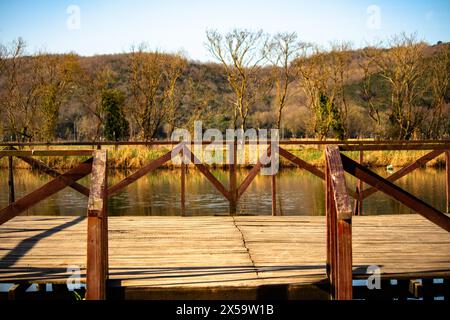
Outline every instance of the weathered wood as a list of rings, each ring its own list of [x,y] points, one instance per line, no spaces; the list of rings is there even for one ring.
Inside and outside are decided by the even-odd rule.
[[[262,164],[261,159],[266,160],[265,163],[267,163],[267,159],[272,156],[271,153],[271,148],[269,147],[266,152],[266,153],[261,156],[258,160],[254,167],[252,168],[246,177],[242,182],[237,191],[237,199],[240,199],[243,194],[254,179],[260,171],[262,166]]]
[[[27,157],[36,156],[92,156],[92,150],[83,150],[76,149],[72,150],[0,150],[0,156],[4,155],[7,156],[17,156],[15,157],[24,156],[29,156]]]
[[[327,249],[331,251],[327,254],[327,258],[331,277],[330,282],[333,292],[333,298],[340,300],[347,300],[352,299],[352,243],[351,226],[352,211],[349,198],[341,159],[341,155],[337,146],[327,146],[325,151],[327,176],[326,185],[327,199],[326,203],[327,213]]]
[[[338,147],[334,146],[328,146],[325,151],[326,157],[326,164],[329,171],[331,187],[333,198],[334,204],[336,208],[337,219],[351,219],[352,214],[352,210],[350,200],[348,195],[346,182],[344,174],[344,170],[341,159],[341,155]]]
[[[325,177],[325,176],[324,172],[323,172],[312,165],[301,159],[296,156],[288,151],[280,147],[279,148],[279,154],[291,162],[297,165],[297,166],[306,170],[318,177],[322,179],[326,178]]]
[[[367,145],[371,146],[375,145],[400,146],[404,147],[413,146],[423,146],[432,148],[435,145],[450,145],[450,139],[446,139],[432,140],[428,139],[420,140],[326,140],[293,139],[289,140],[280,140],[279,145],[338,145],[356,147]],[[76,141],[44,142],[1,142],[0,146],[21,146],[19,147],[32,146],[91,146],[95,149],[95,145],[109,146],[132,145],[166,145],[173,145],[173,140],[147,140],[145,141],[103,141],[93,142],[83,141],[85,142]],[[208,145],[212,143],[221,143],[223,142],[207,141],[190,141],[191,145],[197,144]],[[242,143],[248,144],[255,142],[253,141],[247,140]],[[233,143],[230,141],[223,141],[224,144]]]
[[[434,150],[426,154],[407,166],[404,167],[387,177],[386,180],[393,182],[408,174],[424,165],[428,162],[440,155],[445,151],[442,150]],[[372,187],[367,189],[362,192],[362,198],[364,199],[378,191],[376,188]]]
[[[9,194],[8,201],[9,199],[9,204],[12,204],[15,200],[15,190],[14,181],[13,162],[13,158],[14,157],[10,156],[8,158],[8,180]]]
[[[11,219],[30,207],[38,203],[48,197],[58,192],[74,182],[86,176],[91,172],[92,164],[92,158],[91,158],[72,169],[61,175],[37,189],[4,208],[0,210],[0,225]]]
[[[237,180],[236,168],[237,158],[237,146],[234,140],[232,144],[229,143],[228,146],[229,157],[228,161],[229,173],[229,213],[232,215],[236,214],[237,210],[237,204],[238,198],[237,191],[238,193]]]
[[[237,191],[237,199],[240,199],[243,194],[247,189],[251,183],[258,174],[260,171],[262,165],[260,161],[258,160],[254,167],[253,167],[245,178],[240,185]]]
[[[450,211],[450,151],[446,151],[445,153],[446,169],[446,180],[445,178],[446,186],[446,212],[449,213]]]
[[[334,288],[335,272],[335,268],[336,262],[335,255],[337,251],[336,248],[336,218],[335,209],[332,192],[333,192],[331,188],[330,173],[327,167],[327,162],[325,162],[326,167],[325,171],[326,179],[326,185],[325,183],[326,190],[325,197],[326,219],[326,240],[327,244],[326,257],[326,268],[327,276],[330,282],[331,287]]]
[[[92,167],[92,172],[90,192],[87,215],[88,215],[87,240],[87,259],[86,276],[87,286],[86,299],[91,300],[101,300],[106,298],[106,282],[108,275],[108,238],[107,215],[107,155],[106,151],[97,150],[94,154],[94,159]]]
[[[184,147],[181,151],[180,155],[181,157],[181,178],[180,176],[181,182],[180,191],[181,211],[181,215],[185,216],[184,215],[186,214],[185,201],[185,190],[186,170],[186,165],[184,159]]]
[[[301,159],[294,155],[288,151],[280,147],[279,148],[279,154],[288,160],[297,165],[297,166],[306,170],[318,177],[324,180],[325,180],[325,173]],[[348,190],[349,195],[356,199],[356,194],[352,190]]]
[[[274,175],[271,175],[271,182],[272,200],[272,216],[276,216],[277,214],[277,203],[276,199],[277,195],[276,178],[276,174],[272,174]]]
[[[184,147],[184,153],[197,168],[213,185],[227,200],[230,200],[230,196],[229,193],[219,180],[209,171],[205,165],[201,163],[199,159],[186,147]]]
[[[352,300],[352,226],[351,219],[341,219],[337,218],[337,231],[336,240],[337,242],[336,269],[335,298],[339,300]]]
[[[173,150],[168,152],[162,156],[154,160],[140,169],[135,172],[121,181],[112,186],[108,190],[108,195],[110,196],[116,193],[129,185],[150,172],[156,169],[168,161],[171,160],[172,156],[177,155],[182,149],[184,145],[179,143]]]
[[[40,171],[49,175],[50,176],[55,178],[61,175],[61,173],[51,168],[41,161],[30,157],[26,157],[20,156],[18,158],[27,163],[34,169],[36,169]],[[86,187],[78,183],[74,182],[68,186],[86,196],[89,196],[89,188]]]
[[[243,290],[269,285],[309,284],[326,281],[325,264],[326,256],[325,229],[325,216],[251,216],[223,217],[199,216],[191,217],[169,216],[121,216],[109,217],[110,267],[108,286],[127,289],[150,288],[161,290],[180,290],[193,288],[215,290],[228,286]],[[382,279],[415,279],[425,277],[435,277],[450,278],[450,234],[416,214],[401,215],[365,216],[352,218],[354,279],[368,279],[367,265],[380,265]],[[0,254],[0,282],[16,283],[22,281],[29,281],[33,283],[65,283],[72,274],[67,272],[67,265],[76,265],[81,267],[81,282],[85,282],[87,218],[72,217],[20,216],[0,226],[1,249]],[[67,227],[62,226],[71,222],[77,222]]]
[[[362,195],[363,189],[363,182],[359,179],[358,178],[356,194],[357,198],[355,200],[354,211],[354,215],[362,215],[363,205],[363,199],[364,199]],[[363,152],[365,152],[361,150],[360,152],[359,150],[359,162],[362,166],[363,165],[364,157]]]
[[[393,144],[381,143],[379,144],[372,144],[350,145],[341,145],[340,148],[341,151],[358,151],[362,150],[367,151],[372,151],[393,150],[399,151],[402,150],[445,150],[449,148],[449,143],[435,144],[422,144],[418,143],[414,144]]]
[[[360,179],[397,200],[409,208],[415,211],[442,228],[450,232],[450,218],[438,210],[387,180],[349,158],[344,155],[341,155],[343,167],[347,172]]]

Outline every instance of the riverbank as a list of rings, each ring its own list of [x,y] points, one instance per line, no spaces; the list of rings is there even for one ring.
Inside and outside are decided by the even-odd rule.
[[[135,169],[139,168],[170,151],[167,146],[104,146],[103,148],[108,150],[108,165],[110,169]],[[395,167],[404,167],[429,152],[412,150],[394,151],[384,150],[382,151],[364,151],[364,165],[371,167],[385,167],[389,165]],[[324,166],[324,156],[323,147],[316,148],[286,145],[284,148],[298,157],[319,168]],[[74,157],[57,156],[53,157],[39,157],[43,162],[55,169],[65,169],[72,168],[81,161],[85,160],[87,157]],[[428,167],[441,167],[445,166],[445,157],[442,155],[426,163]],[[14,157],[14,166],[17,168],[31,168],[28,164]],[[281,167],[295,167],[295,165],[281,157],[280,162]],[[359,160],[359,151],[354,152],[345,152],[345,154],[355,160]],[[0,160],[0,168],[5,168],[9,165],[6,157],[5,157]],[[179,166],[170,161],[161,166],[164,168],[173,168]],[[253,165],[247,158],[244,164],[239,167],[250,167]],[[220,168],[227,167],[224,164],[213,164],[212,167]],[[67,147],[50,147],[50,149],[67,149]],[[70,147],[74,149],[86,149],[86,147]]]

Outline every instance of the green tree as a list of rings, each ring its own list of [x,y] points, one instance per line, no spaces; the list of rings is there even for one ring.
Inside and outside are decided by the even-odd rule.
[[[334,137],[340,140],[343,140],[345,136],[345,130],[341,116],[339,110],[333,102],[329,98],[324,92],[320,92],[319,97],[319,108],[317,108],[316,113],[317,124],[315,129],[319,136],[326,137],[330,130],[332,130]]]
[[[101,104],[105,114],[105,120],[104,135],[107,140],[112,141],[116,141],[128,139],[129,135],[129,124],[125,116],[123,109],[124,102],[125,98],[123,92],[116,89],[109,89],[104,91],[102,95]]]

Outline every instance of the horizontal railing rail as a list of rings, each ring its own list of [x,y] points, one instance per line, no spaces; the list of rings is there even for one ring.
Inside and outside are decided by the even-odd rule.
[[[350,140],[325,140],[291,139],[287,140],[283,139],[278,141],[278,145],[333,145],[348,146],[352,148],[356,148],[359,146],[362,148],[371,148],[377,146],[397,148],[412,146],[416,147],[425,147],[427,148],[433,145],[450,145],[450,139],[432,140]],[[71,141],[49,142],[0,142],[0,146],[57,146],[107,146],[146,145],[150,146],[155,145],[174,145],[178,144],[178,141],[168,140],[151,140],[147,141]],[[201,144],[205,145],[212,144],[233,144],[233,141],[206,141],[189,141],[188,144]],[[242,143],[247,144],[258,142],[262,143],[264,140],[247,140]],[[270,136],[268,140],[270,144]]]

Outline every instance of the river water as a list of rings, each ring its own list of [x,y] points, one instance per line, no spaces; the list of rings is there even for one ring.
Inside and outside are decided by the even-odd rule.
[[[161,169],[147,175],[110,198],[108,203],[109,215],[115,216],[130,215],[134,216],[145,215],[180,215],[180,170]],[[324,215],[324,181],[301,169],[282,169],[277,176],[278,209],[282,215]],[[186,215],[228,215],[228,202],[196,169],[189,169],[186,178]],[[445,209],[445,170],[428,168],[415,170],[395,183],[440,210]],[[67,187],[62,191],[39,203],[26,211],[23,215],[86,215],[87,198]],[[258,175],[249,187],[239,202],[238,210],[239,214],[252,215],[271,215],[271,177]],[[382,193],[378,192],[365,200],[363,213],[367,215],[392,214],[405,214],[413,212]],[[14,170],[16,199],[34,190],[51,179],[46,175],[24,169]],[[8,203],[8,193],[7,184],[8,174],[6,169],[0,169],[0,207],[5,207]],[[108,177],[110,185],[116,183],[131,172],[111,171]],[[226,186],[228,185],[228,171],[213,170],[214,175]],[[355,190],[356,180],[348,175],[347,182],[349,187]],[[243,180],[249,170],[239,170],[238,181]],[[377,169],[376,172],[385,177],[390,174],[384,169]],[[78,182],[88,185],[91,178],[87,177]]]

